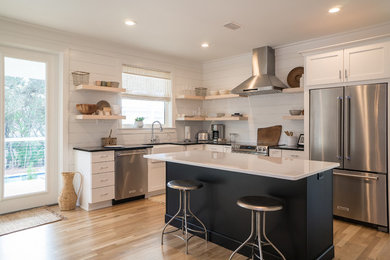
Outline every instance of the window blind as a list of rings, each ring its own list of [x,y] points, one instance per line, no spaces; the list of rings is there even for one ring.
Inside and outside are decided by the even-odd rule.
[[[138,99],[157,100],[170,101],[171,97],[171,73],[167,72],[160,71],[140,68],[126,65],[123,65],[122,81],[122,85],[127,91],[121,95],[125,97]]]

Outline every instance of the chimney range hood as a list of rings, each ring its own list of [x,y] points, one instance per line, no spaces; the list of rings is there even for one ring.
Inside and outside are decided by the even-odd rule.
[[[252,76],[246,80],[238,86],[232,89],[231,93],[238,94],[242,96],[257,95],[265,94],[280,93],[282,89],[287,88],[275,75],[275,54],[274,49],[268,46],[253,49],[252,60]]]

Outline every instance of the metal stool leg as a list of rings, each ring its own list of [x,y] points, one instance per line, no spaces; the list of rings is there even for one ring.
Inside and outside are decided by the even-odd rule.
[[[180,191],[179,202],[179,208],[177,212],[165,225],[162,231],[161,240],[161,245],[163,245],[163,240],[164,232],[167,227],[179,214],[181,210],[182,206],[182,196]]]
[[[286,259],[283,254],[282,254],[280,250],[278,250],[274,244],[267,238],[265,228],[265,212],[263,212],[263,234],[264,238],[269,244],[270,245],[273,247],[282,258],[283,260],[287,260]]]
[[[251,232],[248,238],[230,255],[229,260],[231,260],[236,253],[242,248],[253,238],[254,234],[255,215],[253,209],[251,212]],[[252,258],[253,260],[253,256],[252,254]]]
[[[261,238],[261,220],[260,222],[261,214],[258,210],[256,213],[256,224],[258,243],[259,256],[260,260],[264,260],[262,251]]]
[[[185,236],[185,243],[186,245],[185,254],[188,254],[188,234],[187,217],[187,191],[183,191],[184,198],[183,203],[184,201],[184,208],[183,206],[184,213],[183,211],[184,216],[184,220]]]
[[[190,205],[190,193],[188,193],[188,210],[191,215],[201,224],[204,230],[206,243],[207,243],[208,239],[207,230],[205,226],[201,220],[197,217],[193,213],[191,210]]]

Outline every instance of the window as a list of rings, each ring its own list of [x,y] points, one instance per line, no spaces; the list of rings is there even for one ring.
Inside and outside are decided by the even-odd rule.
[[[150,70],[123,65],[122,84],[126,91],[126,92],[122,94],[122,114],[126,116],[126,120],[122,120],[122,127],[126,128],[133,127],[135,119],[138,117],[144,117],[144,125],[149,128],[153,122],[157,120],[166,127],[172,126],[171,85],[171,76],[169,72]]]

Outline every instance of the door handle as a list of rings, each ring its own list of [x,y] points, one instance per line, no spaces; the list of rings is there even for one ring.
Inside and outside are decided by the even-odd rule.
[[[339,78],[341,82],[341,70],[339,70]]]
[[[340,173],[334,172],[333,175],[342,176],[356,178],[365,179],[376,180],[380,179],[377,177],[366,176],[356,175],[350,174]]]
[[[338,96],[337,99],[337,104],[338,118],[337,122],[338,126],[338,135],[337,140],[338,138],[337,150],[337,154],[336,156],[338,160],[341,160],[342,158],[341,153],[342,147],[341,149],[342,141],[342,112],[343,98],[342,96]]]
[[[346,68],[345,70],[345,78],[347,81],[348,77],[348,73]]]
[[[351,122],[351,96],[346,96],[346,111],[347,109],[346,118],[346,136],[345,140],[346,144],[346,150],[345,159],[349,160],[351,159],[350,152],[350,140]]]

